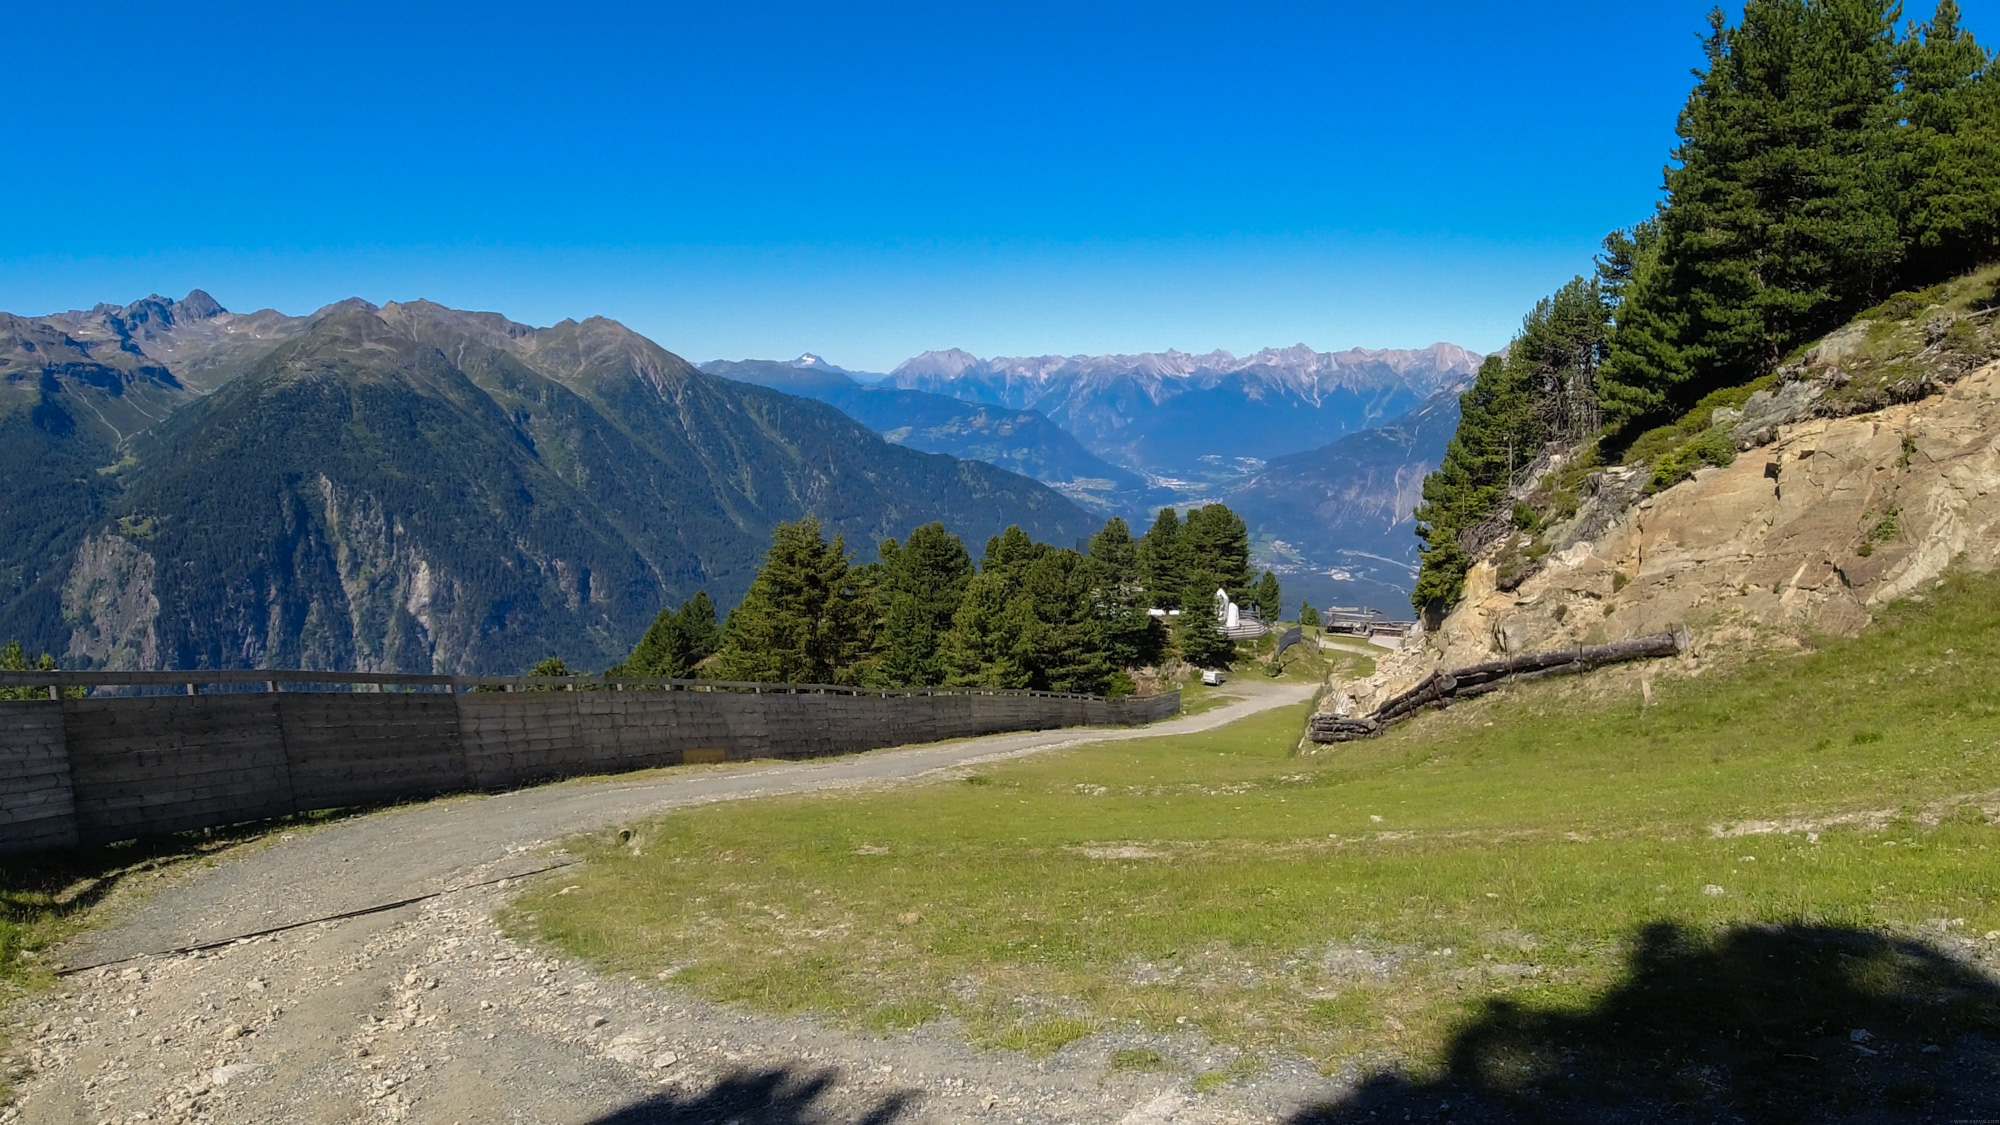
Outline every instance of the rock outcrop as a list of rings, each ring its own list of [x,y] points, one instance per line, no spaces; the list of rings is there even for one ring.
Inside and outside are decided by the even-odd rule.
[[[1545,563],[1511,589],[1502,591],[1491,555],[1471,568],[1462,602],[1422,643],[1387,661],[1369,684],[1344,686],[1360,711],[1442,667],[1456,667],[1507,654],[1616,640],[1689,627],[1700,644],[1721,636],[1855,634],[1888,602],[1920,593],[1953,566],[1985,571],[2000,565],[2000,363],[1989,363],[1920,400],[1844,417],[1826,417],[1806,399],[1793,403],[1794,421],[1744,420],[1760,431],[1728,467],[1704,467],[1690,480],[1635,502],[1643,476],[1638,470],[1608,469],[1568,526],[1550,529]]]

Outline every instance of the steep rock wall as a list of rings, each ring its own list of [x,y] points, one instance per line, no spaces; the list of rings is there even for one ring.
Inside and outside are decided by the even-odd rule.
[[[1620,511],[1596,514],[1591,536],[1573,541],[1512,590],[1501,590],[1491,558],[1472,567],[1463,600],[1435,631],[1387,661],[1371,682],[1347,688],[1360,711],[1440,666],[1455,667],[1510,654],[1609,641],[1690,627],[1701,647],[1724,636],[1747,641],[1754,633],[1854,635],[1884,603],[1921,592],[1954,565],[1984,571],[2000,566],[2000,364],[1988,364],[1928,399],[1846,417],[1801,419],[1777,427],[1772,441]]]

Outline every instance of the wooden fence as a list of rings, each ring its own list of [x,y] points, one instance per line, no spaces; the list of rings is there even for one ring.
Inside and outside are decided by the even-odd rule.
[[[773,685],[694,681],[382,675],[309,671],[179,673],[0,673],[0,686],[49,691],[58,698],[0,701],[0,853],[201,828],[296,813],[701,761],[812,757],[1002,732],[1152,722],[1180,713],[1179,693],[1114,700],[1075,694],[971,689],[878,690],[825,685]]]

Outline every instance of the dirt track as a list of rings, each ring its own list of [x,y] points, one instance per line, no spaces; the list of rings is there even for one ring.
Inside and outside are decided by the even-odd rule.
[[[1140,730],[1059,731],[999,736],[806,763],[674,770],[395,809],[254,845],[212,869],[189,869],[62,953],[69,965],[97,965],[15,1012],[33,1069],[0,1122],[342,1122],[367,1120],[569,1122],[879,1121],[1189,1122],[1268,1120],[1326,1085],[1308,1070],[1269,1073],[1251,1096],[1189,1099],[1173,1078],[1111,1076],[1088,1040],[1044,1062],[968,1048],[949,1026],[932,1025],[893,1039],[860,1038],[801,1019],[773,1019],[708,1005],[667,986],[605,977],[502,938],[490,920],[517,876],[562,860],[550,847],[562,837],[693,804],[815,790],[890,784],[987,761],[1093,742],[1196,732],[1309,697],[1311,686],[1243,681],[1238,703]],[[438,892],[416,905],[293,929],[202,953],[156,956],[173,949]]]

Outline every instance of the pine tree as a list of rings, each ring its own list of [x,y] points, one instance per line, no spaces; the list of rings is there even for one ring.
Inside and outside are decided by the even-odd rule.
[[[1668,271],[1662,257],[1662,222],[1657,215],[1626,232],[1615,232],[1604,240],[1605,253],[1598,263],[1600,287],[1613,318],[1606,355],[1597,375],[1598,399],[1605,423],[1613,430],[1627,429],[1666,410],[1669,390],[1688,382],[1692,374],[1681,346],[1687,332],[1687,317],[1670,295]]]
[[[1032,672],[1025,660],[1025,636],[1031,624],[1031,616],[1018,596],[1018,584],[1008,572],[988,568],[970,580],[943,645],[942,661],[946,671],[946,682],[954,686],[1021,689],[1029,686]]]
[[[678,613],[682,648],[688,675],[693,675],[700,664],[721,649],[722,636],[714,605],[705,591],[698,591],[684,603]]]
[[[539,661],[526,674],[532,677],[555,678],[565,678],[572,675],[564,660],[558,656],[551,656]],[[529,691],[549,691],[560,690],[554,686],[530,686]]]
[[[721,678],[770,683],[850,683],[868,648],[866,603],[839,535],[827,544],[817,517],[809,515],[794,523],[780,523],[773,531],[773,544],[742,602],[728,615],[718,659]]]
[[[1719,10],[1711,16],[1706,66],[1682,113],[1652,260],[1642,255],[1619,307],[1620,324],[1600,381],[1613,422],[1629,424],[1682,411],[1713,389],[1746,381],[1770,370],[1790,347],[1831,327],[1885,289],[1901,257],[1894,129],[1896,114],[1894,0],[1748,0],[1741,23],[1730,28]]]
[[[1159,662],[1167,637],[1158,619],[1149,615],[1139,571],[1138,551],[1125,520],[1114,516],[1090,539],[1088,560],[1093,600],[1101,627],[1107,655],[1115,668],[1134,668]]]
[[[1552,440],[1571,446],[1594,435],[1602,422],[1597,393],[1601,364],[1610,346],[1610,309],[1605,290],[1623,291],[1643,267],[1640,237],[1615,235],[1606,241],[1608,264],[1601,267],[1605,281],[1576,278],[1534,306],[1506,353],[1486,358],[1473,385],[1460,399],[1460,423],[1438,470],[1426,477],[1416,517],[1418,535],[1425,541],[1414,601],[1420,612],[1433,613],[1457,601],[1470,557],[1497,528],[1493,521],[1513,485],[1522,480]]]
[[[1318,628],[1321,624],[1321,617],[1319,611],[1309,601],[1302,602],[1299,617],[1299,624],[1303,627]]]
[[[1138,549],[1130,533],[1130,527],[1123,518],[1114,516],[1109,519],[1101,530],[1091,537],[1088,544],[1090,558],[1103,568],[1108,578],[1119,583],[1136,584],[1139,580]]]
[[[1421,564],[1412,600],[1419,612],[1434,613],[1458,601],[1474,544],[1464,538],[1497,509],[1513,476],[1531,462],[1543,439],[1521,368],[1500,354],[1485,359],[1472,387],[1460,399],[1460,425],[1447,447],[1439,469],[1426,476],[1422,486],[1422,502],[1415,511],[1416,533],[1422,539]]]
[[[875,593],[880,623],[877,630],[876,682],[899,687],[940,685],[946,680],[942,646],[975,569],[962,541],[936,522],[914,529],[903,546],[891,538],[882,544]]]
[[[1599,281],[1577,277],[1553,294],[1539,302],[1524,320],[1522,330],[1509,349],[1507,362],[1515,367],[1534,414],[1534,439],[1574,444],[1596,434],[1603,422],[1595,382],[1609,344],[1609,309]]]
[[[57,662],[53,656],[44,652],[34,662],[29,661],[20,642],[16,639],[10,641],[0,652],[0,671],[29,671],[48,672],[57,670]],[[0,700],[41,700],[49,698],[47,689],[38,687],[0,687]],[[80,697],[84,689],[72,688],[62,691],[65,696]]]
[[[1028,610],[1028,622],[1017,641],[1017,661],[1028,671],[1028,687],[1038,690],[1090,693],[1102,693],[1114,667],[1107,656],[1102,626],[1093,608],[1091,572],[1084,557],[1071,550],[1051,550],[1025,568],[1019,593]]]
[[[1906,199],[1906,235],[1911,259],[1904,272],[1911,285],[1929,284],[2000,258],[2000,69],[1960,24],[1960,12],[1954,0],[1942,0],[1932,18],[1901,44],[1899,62],[1904,127],[1900,136]]]
[[[1223,633],[1212,602],[1186,608],[1176,620],[1175,641],[1183,660],[1199,668],[1228,668],[1235,658],[1235,643]],[[1221,580],[1215,576],[1198,574],[1194,580],[1214,589]]]
[[[1195,596],[1208,597],[1219,585],[1228,591],[1232,599],[1240,602],[1246,600],[1253,577],[1249,561],[1249,537],[1247,527],[1241,517],[1222,503],[1211,503],[1188,513],[1182,532],[1182,539],[1186,546],[1188,574],[1206,574],[1205,589],[1183,581],[1184,608],[1191,608],[1185,601]]]
[[[1254,601],[1263,620],[1267,623],[1275,623],[1280,619],[1282,612],[1282,596],[1279,581],[1271,571],[1267,570],[1262,573],[1254,588]]]
[[[685,600],[678,610],[663,608],[645,634],[623,663],[607,671],[606,676],[680,678],[692,676],[697,665],[718,649],[721,639],[713,604],[704,590]]]
[[[981,564],[981,570],[997,570],[1010,573],[1017,572],[1051,549],[1048,545],[1036,542],[1017,526],[1010,525],[1002,534],[989,538]]]
[[[1173,610],[1183,608],[1186,577],[1189,571],[1190,557],[1177,510],[1170,507],[1160,509],[1153,525],[1138,544],[1136,558],[1140,581],[1150,608]],[[1205,596],[1204,592],[1194,595],[1198,602]]]

